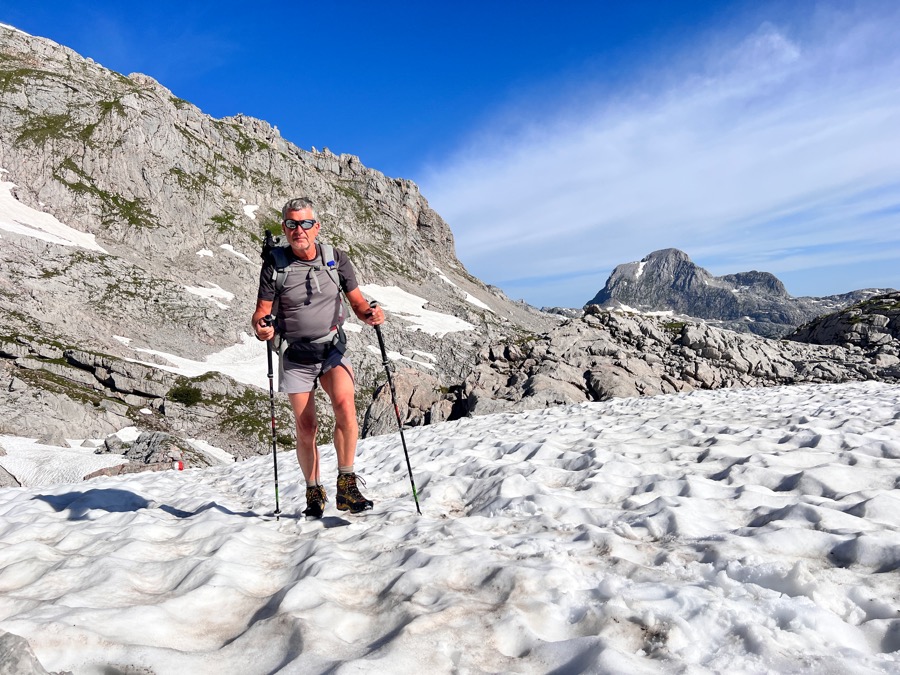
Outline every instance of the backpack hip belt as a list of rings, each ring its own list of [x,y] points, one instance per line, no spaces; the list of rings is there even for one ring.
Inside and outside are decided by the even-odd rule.
[[[341,326],[335,326],[324,336],[312,339],[308,338],[301,338],[293,340],[284,339],[282,343],[287,345],[283,352],[285,357],[291,362],[303,365],[319,364],[327,360],[334,351],[345,353],[346,347],[346,336]]]

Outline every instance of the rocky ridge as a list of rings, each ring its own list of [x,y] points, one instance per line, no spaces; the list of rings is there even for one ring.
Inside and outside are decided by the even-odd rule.
[[[865,289],[838,295],[822,297],[792,297],[778,278],[767,272],[751,271],[715,277],[691,261],[687,254],[677,249],[670,248],[653,252],[640,261],[616,266],[603,288],[588,304],[609,308],[625,307],[640,311],[671,311],[679,315],[714,321],[721,327],[771,337],[782,337],[800,325],[820,315],[832,312],[880,293],[883,289]]]
[[[891,341],[878,339],[879,352],[849,341],[842,345],[816,345],[739,333],[698,321],[686,321],[607,310],[593,304],[581,318],[569,320],[544,334],[523,340],[496,342],[486,348],[458,391],[457,402],[468,415],[513,412],[620,397],[643,396],[732,387],[761,387],[807,383],[828,383],[867,380],[900,382],[900,359],[895,358],[900,341],[895,334]],[[416,377],[398,375],[398,403],[406,425],[424,424],[435,406],[446,405],[446,394]],[[389,431],[388,392],[378,391],[375,402],[383,412],[376,421]],[[872,301],[871,308],[885,307],[886,303]],[[874,310],[897,313],[896,300],[889,310]]]

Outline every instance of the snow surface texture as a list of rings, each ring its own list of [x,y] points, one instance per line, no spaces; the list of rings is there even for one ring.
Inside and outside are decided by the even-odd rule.
[[[362,440],[357,464],[376,509],[359,517],[340,514],[333,508],[334,452],[323,447],[323,471],[329,495],[325,519],[305,521],[301,477],[291,452],[278,455],[282,520],[261,518],[273,510],[272,456],[205,470],[132,475],[40,489],[11,488],[0,491],[0,629],[26,637],[47,670],[157,673],[550,673],[899,673],[900,655],[900,387],[874,383],[703,392],[629,399],[470,419],[411,430],[406,435],[424,515],[417,516],[397,435]]]

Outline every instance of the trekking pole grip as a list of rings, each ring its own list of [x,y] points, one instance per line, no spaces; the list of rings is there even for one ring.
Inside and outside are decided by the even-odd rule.
[[[375,329],[384,366],[387,366],[389,362],[388,359],[384,340],[380,325],[375,325],[374,328]],[[374,308],[378,306],[376,301],[371,301],[369,304],[370,308]]]

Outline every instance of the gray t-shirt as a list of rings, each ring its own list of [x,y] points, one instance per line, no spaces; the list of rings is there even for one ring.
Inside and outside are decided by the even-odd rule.
[[[279,298],[276,316],[276,331],[290,339],[306,338],[313,339],[324,336],[344,321],[344,307],[339,289],[325,269],[320,246],[316,244],[317,257],[311,261],[304,261],[297,258],[291,249],[287,249],[289,264],[284,286]],[[335,265],[344,293],[349,292],[359,287],[355,271],[346,253],[334,248]],[[258,299],[275,300],[275,263],[266,260],[260,273]]]

